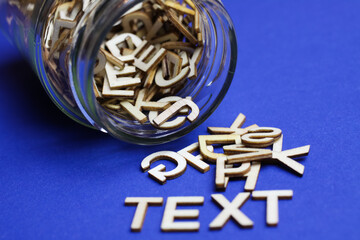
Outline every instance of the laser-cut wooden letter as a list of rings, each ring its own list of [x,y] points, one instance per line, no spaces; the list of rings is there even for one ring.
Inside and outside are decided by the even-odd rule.
[[[142,161],[141,165],[142,171],[146,171],[151,168],[150,167],[151,164],[159,160],[169,160],[177,164],[176,168],[168,172],[165,172],[166,168],[163,164],[161,164],[154,168],[148,171],[149,176],[153,178],[155,180],[162,184],[166,183],[167,178],[168,179],[172,179],[176,178],[180,176],[185,172],[187,165],[187,163],[184,157],[175,152],[169,151],[161,151],[152,154],[148,156]]]
[[[125,200],[125,205],[128,206],[137,206],[131,226],[131,230],[135,232],[140,232],[142,228],[146,215],[148,207],[149,206],[162,206],[163,202],[163,198],[161,197],[127,197]]]

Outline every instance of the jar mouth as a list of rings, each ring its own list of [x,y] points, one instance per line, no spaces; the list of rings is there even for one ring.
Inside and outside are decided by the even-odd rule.
[[[175,130],[161,130],[153,128],[149,123],[142,125],[134,121],[121,119],[111,114],[98,103],[93,90],[93,71],[97,55],[106,35],[125,12],[143,1],[140,0],[120,1],[116,0],[103,2],[93,6],[93,10],[86,14],[78,24],[69,62],[72,90],[80,110],[91,124],[95,127],[110,134],[116,138],[129,142],[146,145],[158,144],[175,140],[190,132],[201,124],[213,113],[224,97],[230,86],[235,71],[237,55],[237,48],[235,35],[231,20],[220,2],[216,0],[193,0],[199,11],[203,24],[204,46],[203,55],[198,67],[199,75],[176,95],[182,97],[192,96],[193,101],[200,107],[200,114],[197,120],[192,123],[187,123],[183,126]]]

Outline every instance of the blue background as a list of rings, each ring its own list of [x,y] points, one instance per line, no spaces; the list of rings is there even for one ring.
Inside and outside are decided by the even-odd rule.
[[[14,47],[7,42],[4,37],[0,37],[0,110],[0,239],[219,239],[224,236],[233,239],[360,239],[359,181],[360,87],[360,0],[296,0],[291,1],[269,0],[223,0],[234,22],[238,38],[239,54],[236,74],[231,88],[223,102],[213,115],[200,127],[182,139],[166,145],[151,147],[141,147],[120,142],[100,132],[83,127],[69,119],[59,111],[45,94],[36,76]],[[140,162],[146,156],[158,150],[178,150],[196,141],[197,135],[206,134],[206,126],[229,126],[240,111],[247,116],[247,124],[280,127],[284,133],[284,149],[311,144],[310,155],[300,161],[306,166],[304,176],[300,177],[279,166],[269,165],[262,167],[256,190],[294,189],[294,200],[281,200],[280,205],[280,222],[278,227],[267,227],[265,221],[265,201],[248,201],[241,209],[255,224],[253,229],[241,229],[231,220],[221,231],[210,231],[207,227],[220,210],[211,200],[211,194],[216,192],[214,188],[214,165],[207,174],[201,174],[189,166],[184,175],[161,186],[140,171]],[[124,198],[130,196],[186,196],[190,195],[205,196],[204,206],[199,207],[201,227],[199,233],[161,233],[160,226],[164,207],[150,207],[141,233],[130,233],[130,225],[136,207],[124,207]],[[231,181],[224,195],[230,200],[243,190],[244,181]]]

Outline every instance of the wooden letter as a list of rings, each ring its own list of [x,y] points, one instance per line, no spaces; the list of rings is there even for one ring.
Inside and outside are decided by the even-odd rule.
[[[230,177],[240,177],[249,172],[251,168],[251,164],[249,163],[243,163],[240,167],[232,168],[226,168],[225,163],[226,165],[226,156],[222,156],[224,157],[219,157],[216,162],[216,178],[215,182],[216,184],[216,188],[221,189],[225,189],[227,186],[229,176]]]
[[[165,209],[161,226],[162,231],[168,232],[183,231],[198,231],[200,227],[200,222],[191,221],[191,222],[187,221],[179,222],[180,221],[175,222],[174,219],[197,219],[199,215],[199,210],[191,209],[193,210],[178,210],[176,209],[178,205],[202,205],[204,201],[204,197],[200,197],[193,196],[195,197],[168,197]]]
[[[134,65],[141,70],[145,72],[149,71],[151,69],[158,64],[159,64],[166,54],[166,50],[162,47],[159,51],[158,50],[154,56],[152,56],[150,60],[147,60],[151,54],[155,49],[154,45],[150,45],[145,51],[145,47],[149,44],[148,43],[145,39],[135,50],[132,54],[134,56],[135,60]]]
[[[232,134],[243,135],[249,132],[247,131],[254,128],[258,128],[259,127],[255,124],[250,126],[246,128],[241,128],[245,122],[246,120],[246,118],[244,114],[240,113],[230,127],[231,128],[219,127],[208,127],[208,132],[211,134]]]
[[[244,189],[246,191],[254,191],[254,190],[256,186],[260,170],[261,166],[261,162],[259,162],[255,161],[251,163],[250,171],[238,177],[245,178],[246,178]],[[220,180],[225,182],[224,183],[223,187],[220,186],[220,183],[218,188],[222,189],[226,189],[227,186],[230,179],[231,178],[226,176],[224,180]],[[226,163],[225,168],[233,168],[233,164],[227,164]],[[242,167],[244,164],[240,166]]]
[[[123,70],[125,66],[125,63],[121,61],[117,58],[107,51],[101,48],[100,47],[100,52],[105,56],[107,61],[108,61],[115,66],[116,66],[121,70]]]
[[[58,40],[59,38],[60,31],[62,28],[71,29],[75,27],[76,26],[76,22],[71,20],[60,19],[56,19],[54,25],[54,29],[51,40],[51,48],[53,48],[53,47]]]
[[[95,82],[93,82],[93,87],[94,93],[96,98],[102,98],[102,95],[97,86]]]
[[[99,73],[105,68],[106,62],[106,57],[104,53],[100,51],[99,52],[97,58],[97,63],[95,65],[94,69],[94,73],[95,75]]]
[[[183,57],[170,51],[168,51],[166,55],[166,59],[168,64],[170,65],[173,64],[173,66],[171,70],[172,75],[170,76],[174,76],[180,73],[181,70],[183,65],[182,66]]]
[[[199,171],[203,173],[204,173],[210,170],[210,166],[202,160],[202,157],[200,153],[198,156],[194,156],[192,153],[199,149],[199,145],[198,142],[196,142],[177,152],[185,158],[190,165]]]
[[[274,144],[273,151],[266,149],[244,148],[240,147],[243,145],[223,146],[226,154],[238,152],[243,152],[245,153],[227,156],[227,163],[231,164],[234,163],[240,163],[252,161],[263,161],[269,159],[273,159],[278,161],[302,176],[304,172],[304,166],[296,161],[289,157],[297,157],[304,156],[308,154],[310,149],[310,145],[308,145],[284,151],[281,151],[282,147],[282,135]]]
[[[265,199],[267,200],[266,215],[266,221],[269,226],[275,226],[278,224],[279,220],[278,200],[281,199],[291,199],[293,195],[293,191],[291,190],[273,190],[269,191],[255,191],[251,194],[253,199],[258,199],[262,200]]]
[[[297,157],[304,156],[308,154],[310,150],[310,145],[309,145],[284,151],[282,151],[283,136],[281,134],[281,137],[274,143],[273,148],[272,159],[276,159],[288,167],[296,172],[301,175],[303,175],[305,167],[303,165],[292,159],[289,157]]]
[[[175,41],[179,40],[179,36],[176,33],[172,32],[170,33],[169,33],[159,37],[152,40],[151,41],[152,44],[157,44],[169,41]]]
[[[105,68],[108,81],[111,89],[116,89],[129,87],[134,86],[141,84],[141,78],[137,78],[127,77],[136,73],[136,71],[135,67],[129,66],[125,66],[122,71],[121,69],[120,71],[115,69],[111,64],[107,63],[106,64]]]
[[[231,164],[236,163],[248,162],[257,160],[268,159],[272,158],[272,151],[268,149],[254,148],[245,148],[244,145],[229,145],[223,147],[224,151],[224,153],[228,155],[233,154],[235,155],[228,156],[227,161],[228,159],[227,163]]]
[[[179,54],[182,59],[182,65],[181,67],[183,68],[189,66],[189,59],[187,53],[185,51],[181,51],[183,52],[179,52],[181,53]]]
[[[145,101],[146,93],[147,93],[147,89],[141,89],[139,92],[136,102],[135,106],[140,110],[159,111],[164,110],[170,106],[170,103],[168,102],[155,102]]]
[[[151,168],[150,167],[151,164],[159,160],[169,160],[177,164],[176,168],[168,172],[165,172],[166,168],[163,164],[161,164],[152,169],[148,172],[150,177],[162,184],[166,183],[167,178],[168,179],[172,179],[176,178],[180,176],[185,172],[187,164],[186,160],[182,156],[175,152],[169,151],[161,151],[152,154],[148,156],[142,161],[141,165],[142,171],[146,171]]]
[[[246,180],[244,188],[245,191],[254,191],[255,189],[259,174],[261,166],[261,164],[262,163],[254,161],[256,162],[252,162],[251,168],[249,172],[245,174],[244,173],[244,177],[246,177]]]
[[[181,23],[175,13],[169,11],[168,10],[167,15],[169,18],[169,19],[182,34],[194,45],[196,45],[198,41],[197,40],[192,33],[188,30],[186,26],[183,25],[183,23]]]
[[[125,205],[128,206],[137,206],[131,226],[131,230],[135,232],[140,232],[142,228],[145,218],[147,212],[148,206],[162,206],[163,202],[163,198],[161,197],[127,197],[125,200]]]
[[[173,104],[173,105],[164,111],[159,115],[153,121],[155,125],[159,126],[164,123],[169,119],[179,112],[182,108],[187,106],[192,109],[191,110],[191,114],[187,115],[187,119],[191,122],[195,121],[199,115],[199,109],[197,105],[192,101],[188,99],[181,99]]]
[[[159,68],[157,71],[155,78],[155,82],[159,87],[164,88],[172,87],[183,80],[187,77],[190,70],[190,68],[188,67],[184,67],[179,74],[172,78],[167,80],[165,80],[163,76],[163,72],[162,68]]]
[[[151,124],[155,127],[159,129],[171,129],[178,128],[184,124],[185,124],[186,120],[186,117],[178,117],[171,121],[166,122],[158,126],[159,125],[154,124],[154,119],[158,116],[158,112],[156,111],[150,111],[148,117]],[[181,97],[173,96],[169,96],[171,97],[166,97],[159,100],[157,101],[160,102],[169,103],[173,103],[178,101],[182,99]],[[182,111],[185,110],[186,115],[188,113],[187,109],[184,109],[180,111],[178,112],[180,113],[184,112]]]
[[[193,0],[185,0],[185,1],[191,8],[195,10],[196,8],[195,4],[191,1]]]
[[[200,151],[204,158],[205,159],[213,163],[215,163],[217,158],[225,156],[224,154],[211,152],[207,149],[207,145],[214,144],[238,144],[242,141],[241,140],[239,135],[201,135],[197,138],[199,139],[199,143]]]
[[[133,34],[129,33],[124,33],[114,37],[108,41],[106,43],[107,48],[109,49],[112,55],[120,60],[120,61],[128,63],[130,62],[130,63],[134,61],[134,57],[132,54],[130,55],[123,56],[120,52],[120,50],[118,46],[126,41],[127,38],[130,37],[134,45],[137,47],[141,45],[142,41],[139,37]]]
[[[144,24],[146,31],[148,32],[151,30],[152,26],[152,21],[149,16],[145,13],[140,11],[137,11],[126,15],[122,20],[122,25],[124,29],[124,32],[132,32],[132,30],[130,24],[132,22],[135,20],[141,20]]]
[[[190,72],[188,76],[189,79],[193,79],[197,77],[197,66],[202,56],[202,54],[203,48],[201,47],[197,48],[196,48],[190,60]]]
[[[153,69],[152,69],[148,72],[146,77],[144,83],[143,87],[149,89],[151,86],[154,80],[156,72],[157,72],[157,69],[155,68]]]
[[[186,14],[194,16],[195,15],[195,11],[191,9],[187,8],[183,6],[178,3],[171,1],[167,0],[166,2],[165,0],[165,5],[168,7],[172,8],[176,11],[183,14]]]
[[[147,33],[146,40],[150,41],[150,40],[154,38],[159,30],[163,27],[164,21],[163,17],[159,16],[155,22],[152,26],[152,27]]]
[[[246,120],[246,116],[244,114],[240,113],[234,121],[230,127],[231,129],[235,129],[240,128],[242,127]]]
[[[252,129],[248,131],[249,133],[242,136],[241,138],[244,145],[252,147],[266,147],[271,145],[280,137],[282,132],[281,130],[277,128],[264,127],[260,127],[258,128]]]
[[[129,102],[127,101],[123,101],[121,102],[120,103],[121,107],[127,112],[135,119],[141,123],[143,124],[144,123],[148,120],[147,119],[146,115],[142,113],[142,112]]]
[[[222,229],[227,222],[230,218],[234,219],[241,227],[253,227],[253,222],[243,213],[238,209],[249,199],[250,195],[250,193],[239,193],[234,199],[231,203],[221,194],[212,194],[212,200],[224,209],[218,215],[210,224],[210,229]]]
[[[109,82],[106,75],[104,76],[104,80],[102,94],[105,97],[130,97],[134,96],[134,91],[132,90],[111,90],[110,87]]]

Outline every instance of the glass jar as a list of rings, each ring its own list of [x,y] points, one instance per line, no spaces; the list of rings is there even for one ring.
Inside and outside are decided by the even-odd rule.
[[[198,76],[179,91],[176,95],[184,98],[190,96],[200,109],[199,117],[193,122],[185,124],[181,127],[176,129],[156,129],[148,123],[142,124],[132,120],[119,118],[104,109],[96,99],[93,86],[93,75],[100,47],[107,34],[118,20],[131,8],[143,2],[142,0],[6,0],[0,0],[0,27],[8,38],[15,44],[29,61],[37,74],[49,96],[64,113],[74,120],[86,126],[100,130],[122,140],[138,144],[158,144],[174,140],[188,133],[198,126],[210,116],[223,99],[231,83],[235,71],[237,55],[237,46],[235,34],[232,22],[221,2],[217,0],[192,0],[198,10],[202,24],[203,48],[201,59],[197,67]],[[70,34],[71,38],[67,42],[67,54],[61,54],[54,60],[49,60],[50,53],[44,46],[51,43],[45,41],[49,30],[49,23],[56,17],[59,5],[69,2],[81,2],[78,14],[70,17],[75,17],[77,21]]]

